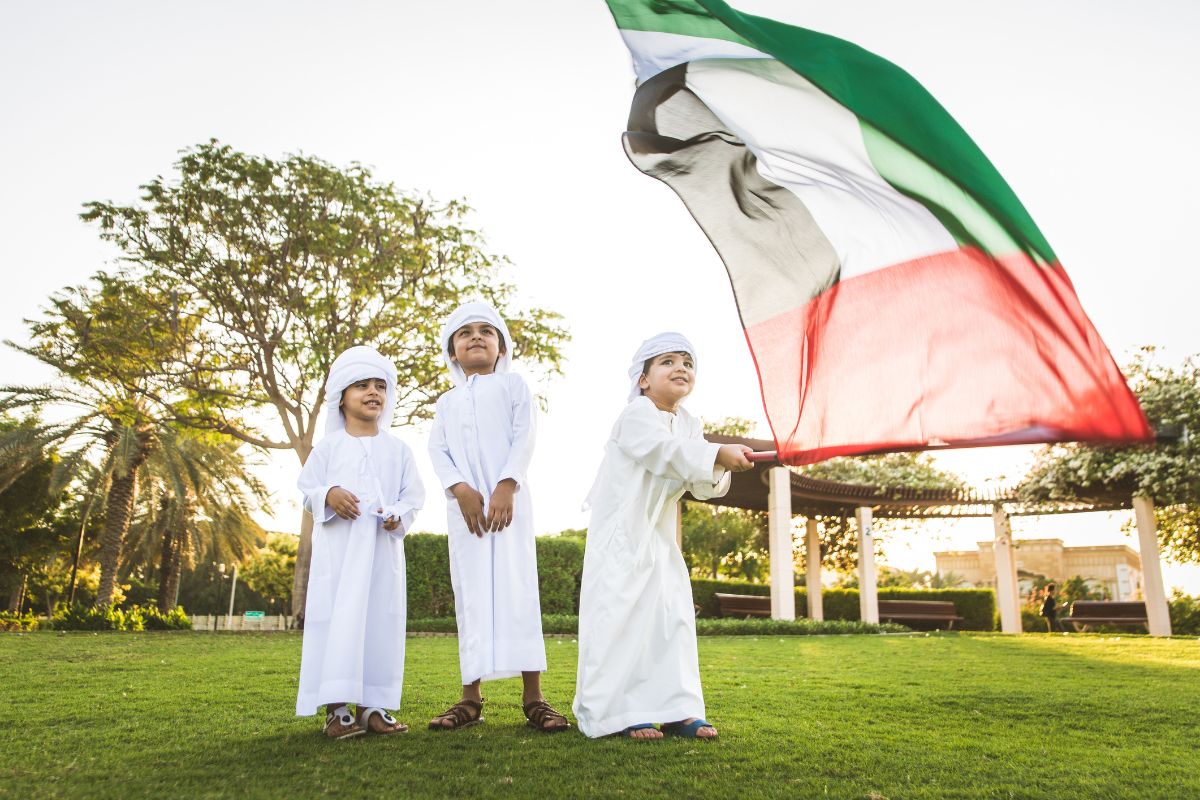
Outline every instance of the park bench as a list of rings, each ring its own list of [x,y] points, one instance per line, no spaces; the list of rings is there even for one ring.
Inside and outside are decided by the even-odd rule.
[[[1090,625],[1143,626],[1148,624],[1146,605],[1141,601],[1076,601],[1071,606],[1070,615],[1061,621],[1070,623],[1076,631],[1087,630]]]
[[[955,622],[961,622],[964,618],[957,615],[955,604],[951,601],[897,600],[878,600],[880,622],[916,623],[923,626],[930,623],[936,629],[943,622],[947,623],[947,629],[953,629]]]
[[[725,617],[737,618],[760,617],[771,617],[771,598],[767,595],[743,595],[715,593],[720,605],[720,616]]]

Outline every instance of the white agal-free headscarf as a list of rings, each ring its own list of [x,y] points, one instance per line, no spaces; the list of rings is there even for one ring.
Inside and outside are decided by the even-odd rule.
[[[646,360],[669,352],[684,352],[691,355],[694,369],[698,368],[698,361],[695,349],[689,341],[682,334],[674,332],[662,332],[643,342],[635,354],[628,372],[631,384],[628,402],[632,401],[642,394],[638,384]]]
[[[503,336],[505,350],[499,357],[495,368],[495,372],[509,372],[511,365],[511,355],[513,343],[506,324],[494,307],[489,303],[478,301],[464,304],[454,311],[447,319],[442,329],[440,339],[443,359],[450,373],[452,381],[456,386],[464,384],[467,376],[461,365],[451,360],[449,354],[449,349],[452,337],[459,329],[468,324],[480,322],[485,322],[496,328]]]
[[[381,377],[387,383],[385,401],[379,421],[379,431],[387,431],[391,428],[396,396],[397,371],[393,362],[371,347],[362,345],[349,348],[338,356],[331,367],[325,386],[326,397],[325,401],[326,421],[324,434],[328,435],[345,429],[345,419],[339,408],[343,391],[350,386],[360,381]]]

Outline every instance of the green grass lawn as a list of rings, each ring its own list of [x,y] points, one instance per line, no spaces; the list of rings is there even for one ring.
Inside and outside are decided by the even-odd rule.
[[[292,717],[301,639],[296,634],[60,634],[0,635],[0,796],[11,797],[411,797],[645,797],[1046,798],[1200,798],[1197,721],[1200,717],[1200,642],[1139,637],[954,635],[910,636],[703,637],[699,650],[710,717],[722,732],[718,742],[589,740],[576,732],[543,736],[523,726],[517,679],[485,685],[487,724],[452,734],[425,731],[425,722],[456,698],[457,658],[454,638],[410,638],[404,704],[399,717],[414,728],[405,736],[326,742],[317,719]],[[546,689],[550,701],[565,711],[573,692],[576,646],[570,639],[549,638]]]

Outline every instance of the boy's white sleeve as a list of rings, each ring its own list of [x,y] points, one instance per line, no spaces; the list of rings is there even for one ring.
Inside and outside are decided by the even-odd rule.
[[[711,475],[704,480],[687,483],[686,489],[696,500],[707,500],[712,498],[725,496],[731,485],[732,474],[723,467],[716,464],[714,455],[714,463]],[[703,441],[703,428],[698,420],[692,419],[693,426],[690,433],[693,440]],[[719,452],[720,445],[716,445]]]
[[[536,434],[536,404],[532,394],[524,380],[514,374],[511,387],[513,408],[513,438],[506,461],[497,481],[511,479],[516,482],[518,490],[524,485],[528,469],[532,459]]]
[[[720,446],[701,439],[674,437],[651,403],[639,398],[630,403],[617,423],[616,444],[628,456],[653,475],[690,484],[716,483],[724,470],[715,464]]]
[[[401,474],[400,487],[396,501],[383,508],[381,515],[382,519],[395,518],[400,521],[400,526],[391,534],[401,537],[410,531],[417,512],[424,506],[425,490],[421,480],[410,448],[401,441]]]
[[[335,486],[328,483],[328,447],[322,442],[311,451],[302,469],[296,485],[303,494],[303,506],[313,517],[316,522],[322,523],[331,519],[336,514],[326,503],[326,498],[329,492]]]
[[[449,489],[456,484],[467,482],[454,464],[445,433],[445,412],[440,401],[436,405],[435,415],[428,446],[429,453],[435,473],[438,477],[447,498],[452,498],[453,494]]]

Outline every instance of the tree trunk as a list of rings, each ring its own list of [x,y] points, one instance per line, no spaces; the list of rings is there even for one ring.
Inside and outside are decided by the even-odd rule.
[[[100,578],[96,601],[96,606],[110,606],[116,582],[118,567],[125,537],[130,523],[137,486],[137,468],[131,468],[126,474],[113,478],[109,492],[105,520],[98,557],[100,568]]]
[[[312,537],[314,524],[313,517],[306,511],[302,511],[300,535],[295,567],[292,596],[292,613],[298,627],[302,627],[302,621],[304,612],[308,581],[312,547]]]
[[[176,568],[179,560],[182,535],[178,533],[169,525],[163,534],[160,563],[159,587],[157,605],[160,610],[164,612],[171,610],[174,606],[175,594],[178,572]]]
[[[19,581],[14,583],[9,597],[7,610],[11,613],[19,614],[24,601],[24,597],[27,581],[27,574],[20,574]]]
[[[312,549],[312,538],[314,523],[312,515],[302,509],[301,516],[300,537],[295,565],[292,596],[292,613],[295,627],[302,629]],[[312,445],[307,441],[296,451],[302,467],[312,451]]]

